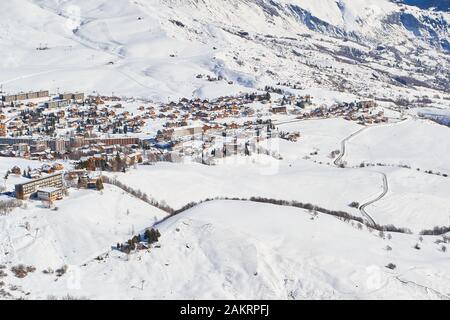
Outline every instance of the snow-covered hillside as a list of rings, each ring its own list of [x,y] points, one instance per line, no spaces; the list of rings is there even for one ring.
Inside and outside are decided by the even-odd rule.
[[[125,241],[132,234],[164,218],[168,214],[132,197],[115,187],[109,186],[100,194],[87,191],[73,191],[68,199],[59,203],[56,210],[49,210],[37,201],[24,208],[15,209],[14,214],[1,218],[1,249],[2,263],[6,260],[10,263],[23,263],[33,265],[39,268],[51,268],[56,269],[64,264],[71,265],[80,265],[108,251],[118,241]]]
[[[411,7],[403,8],[387,0],[332,0],[285,0],[281,1],[217,0],[188,1],[118,0],[112,5],[106,0],[72,0],[68,1],[46,0],[19,0],[0,3],[0,11],[9,13],[0,21],[0,83],[7,92],[45,88],[53,90],[79,90],[148,97],[159,100],[173,99],[195,95],[214,96],[280,82],[296,82],[307,88],[317,87],[352,92],[359,95],[393,99],[404,96],[437,94],[435,90],[448,91],[449,16],[447,12],[434,12]],[[218,82],[212,83],[196,78],[198,74],[220,75],[234,81],[234,85]]]
[[[39,272],[31,273],[21,281],[10,276],[4,279],[5,283],[20,285],[15,296],[22,296],[22,292],[31,292],[29,298],[45,299],[50,296],[60,298],[69,294],[73,297],[97,299],[147,299],[151,298],[172,299],[279,299],[448,299],[449,276],[448,259],[446,254],[440,251],[434,237],[427,237],[421,244],[421,251],[413,248],[418,241],[417,236],[394,234],[391,239],[382,239],[379,235],[324,215],[313,217],[306,211],[300,209],[253,203],[226,201],[216,201],[201,205],[166,221],[158,226],[162,234],[160,248],[127,257],[113,251],[98,260],[87,261],[81,266],[70,266],[65,276],[59,278]],[[51,243],[51,236],[63,231],[64,225],[56,224],[52,229],[52,234],[43,229],[39,238],[27,248],[13,253],[18,257],[28,257],[25,250],[32,250],[40,267],[50,266],[66,258],[38,244],[45,241]],[[74,250],[66,253],[77,260],[85,259],[78,250],[86,244],[74,236],[69,243]],[[397,265],[394,271],[385,267],[390,263]],[[97,240],[93,234],[92,243]]]
[[[404,122],[377,128],[371,128],[366,130],[349,142],[348,146],[349,156],[347,160],[349,163],[357,165],[365,161],[367,162],[411,166],[413,169],[430,170],[437,172],[450,174],[450,142],[448,139],[450,135],[449,129],[445,127],[432,122],[420,120],[409,120]]]
[[[444,125],[450,120],[450,12],[442,5],[434,9],[435,1],[389,0],[16,0],[0,2],[0,94],[45,89],[52,98],[63,92],[84,92],[88,99],[59,108],[8,104],[0,106],[0,155],[0,300],[65,298],[118,299],[450,299],[449,219],[450,207],[450,129]],[[34,190],[40,199],[17,201],[12,197],[21,197],[19,184],[56,172],[64,172],[69,194],[54,203],[67,189],[60,184],[52,190],[45,181]],[[162,236],[153,242],[145,233],[156,227]],[[13,139],[28,134],[36,140]],[[265,95],[243,95],[257,91]]]

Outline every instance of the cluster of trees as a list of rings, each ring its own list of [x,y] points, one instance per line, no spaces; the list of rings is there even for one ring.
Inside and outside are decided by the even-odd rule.
[[[102,178],[98,178],[100,179],[97,179],[96,184],[96,189],[99,191],[103,190],[104,188],[103,182]]]
[[[79,161],[76,166],[76,169],[85,169],[89,171],[96,171],[97,169],[98,168],[102,170],[102,171],[106,171],[108,166],[107,161],[103,159],[90,158],[84,161]]]
[[[145,232],[145,236],[148,242],[148,244],[152,244],[158,242],[159,238],[161,237],[161,235],[158,229],[150,228],[152,229],[147,229]]]
[[[23,170],[23,172],[22,176],[26,178],[30,178],[31,180],[31,169],[32,168],[28,167],[27,170]]]
[[[376,166],[381,167],[396,167],[406,169],[411,169],[413,168],[409,165],[403,164],[395,164],[375,163],[364,163],[364,162],[360,164],[360,166],[361,168],[366,167],[372,167]],[[438,172],[434,172],[431,170],[424,170],[423,172],[427,174],[434,175],[442,176],[447,178],[449,175],[445,173]],[[421,168],[416,168],[416,171],[420,172],[421,170]]]
[[[424,230],[419,234],[424,235],[442,235],[446,234],[450,232],[450,226],[446,226],[440,227],[437,226],[430,230]]]
[[[104,159],[100,158],[96,158],[92,157],[87,160],[83,161],[79,161],[77,165],[76,164],[76,169],[85,169],[89,171],[96,171],[98,168],[102,171],[125,172],[127,167],[128,167],[125,159],[120,157],[118,152],[115,157],[111,160],[109,162]]]
[[[127,165],[126,160],[121,158],[118,152],[115,157],[110,161],[110,165],[111,171],[116,172],[125,172],[127,167]]]
[[[146,230],[143,237],[139,234],[130,239],[124,244],[122,244],[118,243],[116,248],[122,252],[128,253],[128,254],[133,250],[139,249],[138,248],[138,244],[142,242],[146,241],[148,245],[151,245],[158,242],[161,235],[158,229],[151,228]]]
[[[245,99],[248,100],[254,101],[258,98],[264,100],[269,101],[271,100],[271,96],[269,92],[264,93],[266,94],[260,95],[256,93],[252,93],[248,94],[248,93],[244,95]]]
[[[339,150],[335,150],[330,153],[330,158],[334,159],[335,158],[339,155],[340,155],[341,151]]]
[[[396,269],[396,265],[392,263],[390,263],[385,267],[392,270],[395,270]]]
[[[301,84],[297,82],[296,84],[286,83],[288,82],[281,83],[283,82],[278,82],[277,84],[278,86],[282,86],[289,87],[295,89],[302,89]]]
[[[275,88],[272,86],[265,86],[264,91],[269,92],[275,93],[281,95],[285,94],[284,93],[284,91],[280,88]]]
[[[359,208],[360,206],[359,202],[354,201],[348,205],[351,207],[354,208]]]

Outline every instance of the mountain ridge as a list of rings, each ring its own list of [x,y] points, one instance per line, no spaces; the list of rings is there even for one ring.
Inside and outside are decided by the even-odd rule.
[[[161,0],[116,0],[113,6],[106,0],[89,1],[85,0],[19,0],[13,3],[1,3],[0,8],[13,14],[0,23],[4,30],[0,34],[4,40],[0,45],[3,58],[0,62],[0,84],[9,91],[33,89],[38,83],[53,90],[59,89],[113,92],[147,97],[158,100],[174,99],[193,95],[216,95],[220,92],[231,94],[244,88],[255,89],[296,78],[301,87],[322,87],[386,99],[401,95],[415,86],[441,91],[449,90],[450,43],[448,33],[450,17],[448,12],[438,12],[397,4],[387,0],[318,0],[313,2],[305,0],[191,0],[187,1]],[[236,86],[215,86],[196,79],[197,74],[221,75],[235,82]],[[381,87],[387,84],[402,88],[384,93]],[[76,80],[81,71],[89,81],[80,82]],[[372,78],[376,85],[367,86],[367,81]],[[36,51],[41,45],[49,50]]]

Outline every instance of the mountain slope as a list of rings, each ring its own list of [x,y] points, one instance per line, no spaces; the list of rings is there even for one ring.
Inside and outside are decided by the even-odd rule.
[[[22,292],[30,292],[29,298],[45,299],[49,296],[61,298],[69,294],[73,297],[86,297],[92,299],[447,299],[449,282],[447,254],[439,251],[433,237],[427,237],[421,244],[422,250],[414,250],[415,236],[402,234],[393,234],[391,239],[382,239],[378,235],[326,215],[320,215],[314,218],[305,210],[258,203],[228,201],[216,201],[203,204],[158,225],[162,235],[160,241],[161,247],[126,256],[116,251],[110,251],[81,265],[70,265],[67,274],[55,281],[55,276],[36,272],[21,280],[10,276],[4,279],[5,283],[19,286],[20,290],[13,293],[18,298]],[[44,261],[42,254],[39,266],[52,266],[51,250]],[[74,238],[71,246],[77,251],[83,243]],[[393,263],[398,267],[393,271],[384,266]],[[38,254],[42,248],[30,246]],[[60,231],[60,226],[55,225],[55,232]],[[385,250],[388,244],[393,250]]]
[[[429,95],[449,90],[449,13],[424,10],[409,6],[401,10],[399,5],[387,0],[320,0],[316,1],[298,0],[271,1],[267,0],[190,0],[181,2],[168,0],[116,0],[113,5],[105,0],[19,0],[12,3],[1,2],[0,10],[11,13],[1,21],[0,44],[0,83],[5,91],[40,89],[96,91],[146,97],[164,101],[193,95],[214,96],[262,87],[266,84],[296,81],[304,88],[317,87],[350,92],[358,95],[394,100],[400,96],[416,95],[425,89]],[[196,78],[197,74],[221,75],[236,84],[229,86],[226,82],[210,83]]]

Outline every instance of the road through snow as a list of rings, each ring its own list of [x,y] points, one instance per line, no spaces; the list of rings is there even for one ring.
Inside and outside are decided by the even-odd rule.
[[[341,146],[341,150],[339,155],[334,162],[335,165],[339,167],[341,167],[343,164],[342,160],[345,155],[346,149],[346,144],[349,140],[353,138],[365,130],[369,128],[370,127],[365,127],[355,132],[343,140],[342,139]]]
[[[376,225],[375,220],[367,213],[366,208],[371,205],[379,201],[384,198],[389,191],[389,186],[387,176],[384,172],[377,172],[382,176],[383,180],[383,192],[376,198],[361,205],[359,209],[362,215],[366,217],[370,224]],[[341,160],[344,158],[346,151],[346,143],[350,140],[364,131],[370,128],[378,127],[380,126],[372,126],[368,127],[365,127],[353,133],[349,136],[342,140],[341,145],[341,151],[339,156],[334,160],[334,165],[338,167],[345,168],[345,163]],[[401,123],[406,120],[406,118],[394,123],[396,124]]]
[[[389,190],[388,180],[386,174],[381,172],[377,172],[380,173],[383,177],[383,192],[375,199],[365,203],[359,208],[360,212],[367,218],[372,225],[376,225],[376,223],[372,217],[367,213],[366,208],[371,205],[385,197]]]

